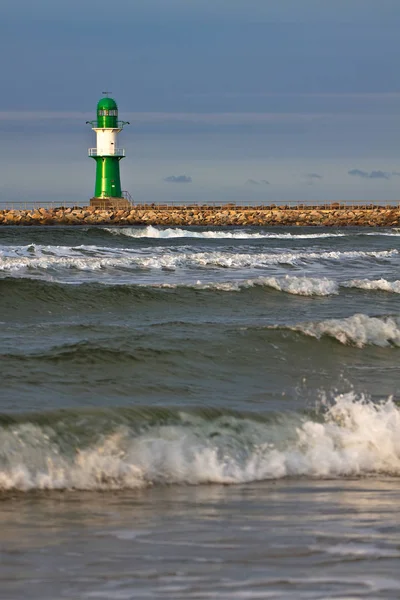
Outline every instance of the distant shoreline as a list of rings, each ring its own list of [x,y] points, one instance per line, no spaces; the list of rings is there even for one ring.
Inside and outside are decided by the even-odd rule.
[[[37,225],[50,226],[55,225],[72,226],[83,225],[148,226],[209,226],[315,226],[338,227],[355,226],[376,227],[383,226],[395,227],[400,226],[400,206],[384,206],[369,204],[355,206],[333,203],[329,205],[299,205],[295,207],[270,205],[266,206],[241,206],[229,204],[218,206],[186,206],[138,205],[122,209],[104,209],[89,207],[67,207],[24,209],[8,209],[0,210],[0,226],[24,226]]]

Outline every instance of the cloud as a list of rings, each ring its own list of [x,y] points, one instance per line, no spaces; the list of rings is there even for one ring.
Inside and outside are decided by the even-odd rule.
[[[172,175],[165,178],[164,177],[164,181],[170,183],[192,183],[192,177],[184,175],[174,176],[176,175]]]
[[[390,174],[382,171],[381,170],[377,170],[375,171],[371,171],[369,175],[369,178],[374,179],[390,179]]]
[[[255,186],[264,185],[270,185],[269,181],[268,181],[264,179],[259,181],[250,178],[246,181],[246,185],[251,185]]]
[[[323,179],[323,176],[317,173],[313,172],[311,173],[309,173],[305,174],[305,183],[310,186],[313,185],[316,180],[320,180]]]
[[[348,171],[348,175],[353,176],[360,177],[366,179],[383,179],[388,180],[391,178],[391,174],[380,170],[373,170],[369,172],[358,169],[353,169]],[[393,173],[394,176],[397,173]]]
[[[353,169],[348,171],[348,175],[352,176],[356,176],[364,178],[369,178],[369,173],[365,171],[363,171],[359,169]]]

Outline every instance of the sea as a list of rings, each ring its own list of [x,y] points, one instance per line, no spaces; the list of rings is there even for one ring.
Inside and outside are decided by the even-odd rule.
[[[214,227],[3,227],[0,232],[0,594],[2,600],[108,599],[240,600],[261,599],[399,599],[400,588],[400,230],[388,228]]]

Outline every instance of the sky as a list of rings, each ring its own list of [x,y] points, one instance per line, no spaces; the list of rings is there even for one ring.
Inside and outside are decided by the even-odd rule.
[[[0,201],[49,201],[84,202],[93,192],[95,163],[87,157],[87,147],[94,146],[94,135],[84,121],[94,117],[96,104],[103,91],[109,90],[118,102],[121,118],[132,123],[120,135],[120,145],[126,148],[126,157],[121,163],[122,186],[138,201],[169,202],[256,201],[396,200],[400,198],[400,37],[400,0],[161,0],[71,0],[62,3],[51,0],[2,0],[0,27],[0,48],[3,55],[0,104]]]

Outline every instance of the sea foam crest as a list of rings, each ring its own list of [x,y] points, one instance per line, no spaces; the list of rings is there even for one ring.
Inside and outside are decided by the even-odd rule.
[[[287,275],[282,277],[260,277],[252,279],[232,281],[233,282],[217,282],[203,283],[199,280],[193,287],[197,289],[207,289],[230,292],[237,291],[254,287],[266,287],[295,295],[306,296],[325,296],[339,294],[338,284],[334,281],[327,278],[316,278],[292,276]]]
[[[346,261],[366,259],[389,259],[398,255],[398,249],[378,251],[325,251],[317,252],[303,251],[247,253],[239,252],[166,252],[162,249],[145,254],[131,249],[108,248],[91,246],[83,246],[65,249],[61,247],[36,247],[31,248],[29,254],[21,253],[16,248],[12,254],[0,254],[0,271],[17,272],[22,270],[71,269],[91,271],[110,268],[174,269],[187,267],[192,268],[217,267],[238,269],[243,268],[254,268],[282,264],[296,265],[298,263],[320,261]]]
[[[247,418],[222,417],[210,423],[198,418],[192,419],[182,416],[181,425],[155,425],[148,431],[136,434],[126,426],[121,426],[105,437],[100,430],[98,442],[78,449],[75,436],[71,448],[57,442],[50,428],[27,423],[17,426],[0,428],[0,490],[63,489],[99,490],[133,488],[157,484],[203,484],[210,483],[233,484],[260,480],[302,476],[315,478],[357,476],[367,476],[371,474],[400,475],[400,412],[392,400],[376,405],[349,394],[338,397],[319,422],[310,418],[292,415],[272,423],[260,423]]]
[[[134,238],[152,238],[157,239],[180,238],[215,239],[312,239],[338,237],[343,237],[348,234],[342,233],[306,233],[296,234],[292,233],[258,232],[247,231],[242,229],[230,231],[224,230],[193,230],[178,228],[160,228],[151,225],[144,227],[107,227],[102,229],[114,235],[122,235]]]
[[[261,277],[249,283],[252,285],[260,285],[270,287],[276,290],[296,295],[307,296],[324,296],[338,294],[338,286],[336,282],[327,278],[315,278],[291,276],[287,275],[283,277]]]
[[[343,319],[330,319],[318,322],[303,323],[288,328],[318,339],[324,336],[328,336],[335,339],[345,345],[353,345],[361,348],[367,345],[373,345],[383,347],[393,346],[400,347],[400,319],[393,317],[370,317],[364,314],[357,314]]]
[[[398,280],[391,282],[383,278],[375,280],[363,279],[354,279],[343,283],[341,287],[355,288],[372,291],[383,291],[400,294],[400,280]]]
[[[259,277],[251,279],[243,280],[203,283],[199,280],[195,285],[188,287],[194,287],[198,289],[208,289],[222,291],[238,291],[253,287],[269,287],[277,290],[296,295],[309,296],[325,296],[338,294],[340,288],[355,288],[370,291],[384,291],[392,293],[400,293],[400,280],[391,282],[382,278],[378,280],[360,279],[354,279],[340,283],[328,278],[303,277],[286,275],[282,277]],[[179,284],[173,285],[168,284],[164,287],[180,287]]]

